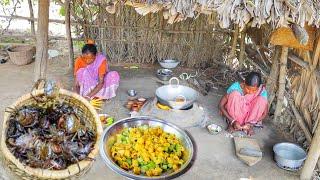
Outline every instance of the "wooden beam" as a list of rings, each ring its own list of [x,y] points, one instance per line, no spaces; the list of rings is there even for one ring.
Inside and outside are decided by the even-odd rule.
[[[30,18],[33,19],[34,19],[34,12],[33,11],[32,0],[28,0],[29,10]],[[35,21],[34,20],[30,20],[31,24],[31,34],[34,35],[35,35]]]
[[[267,82],[266,85],[267,92],[271,95],[268,96],[268,107],[270,108],[271,105],[274,99],[277,88],[277,83],[275,82],[278,82],[279,70],[279,60],[281,49],[281,47],[280,46],[276,46],[275,49],[272,59],[272,64],[270,72],[268,76]]]
[[[312,136],[308,128],[299,112],[292,101],[290,100],[289,99],[289,104],[294,114],[296,120],[299,126],[304,133],[306,137],[307,142],[309,142],[309,144],[312,140]]]
[[[311,67],[308,62],[305,61],[299,57],[291,53],[289,53],[288,58],[290,60],[294,62],[300,66],[306,69],[311,69]],[[314,70],[315,75],[320,78],[320,71],[319,69],[315,69],[317,70]]]
[[[39,21],[39,19],[38,18],[34,18],[22,16],[14,15],[12,16],[0,15],[0,18],[4,18],[8,19],[12,18],[13,19],[18,19],[30,21]],[[49,19],[48,22],[58,23],[61,24],[65,24],[65,20],[53,19]],[[77,22],[73,21],[72,20],[71,24],[78,24]]]
[[[314,170],[320,155],[320,150],[319,152],[320,146],[320,126],[318,123],[318,125],[312,140],[311,143],[307,157],[307,158],[301,172],[300,179],[303,180],[309,180],[312,178],[313,172]]]
[[[278,117],[281,115],[281,111],[282,111],[284,97],[286,80],[287,68],[288,51],[288,47],[284,47],[283,45],[281,52],[280,61],[279,79],[279,84],[277,94],[277,102],[274,115],[274,121],[277,121]]]
[[[35,82],[40,79],[45,79],[46,77],[47,66],[48,54],[48,36],[49,16],[49,11],[50,1],[48,0],[40,0],[42,1],[38,1],[38,14],[41,15],[38,21],[38,25],[36,39],[36,53],[35,68],[34,72],[35,72],[34,76],[34,80]]]
[[[295,37],[298,41],[299,43],[303,45],[307,45],[309,38],[308,31],[307,33],[306,29],[297,24],[293,24],[292,23],[291,28]]]
[[[68,62],[69,70],[71,70],[72,72],[74,65],[74,56],[73,47],[73,43],[71,35],[71,31],[70,18],[70,0],[65,0],[65,12],[66,12],[65,16],[65,20],[66,24],[65,23],[66,30],[66,34],[68,46],[69,52],[69,58]]]

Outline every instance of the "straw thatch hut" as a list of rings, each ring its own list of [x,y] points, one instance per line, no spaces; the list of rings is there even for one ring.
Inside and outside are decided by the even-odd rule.
[[[267,68],[260,68],[267,77],[267,86],[270,96],[269,102],[274,102],[274,122],[285,127],[295,136],[297,141],[309,148],[308,157],[301,173],[301,179],[310,179],[320,157],[320,111],[319,107],[320,95],[320,75],[319,71],[320,39],[319,33],[320,19],[320,1],[308,0],[301,1],[295,0],[272,1],[266,0],[245,1],[235,0],[156,0],[127,0],[98,0],[90,1],[74,0],[70,5],[70,1],[57,1],[65,6],[67,10],[76,22],[84,37],[96,38],[101,50],[108,52],[112,61],[120,62],[153,63],[160,58],[180,58],[184,66],[199,67],[204,64],[208,66],[215,66],[220,63],[232,65],[236,58],[241,66],[252,60],[257,68],[261,65]],[[40,0],[39,5],[39,19],[37,37],[37,48],[36,70],[38,76],[42,77],[44,71],[40,67],[45,67],[47,58],[45,54],[47,49],[48,13],[49,0]],[[66,21],[70,41],[70,20],[67,15]],[[70,58],[72,64],[72,54]]]

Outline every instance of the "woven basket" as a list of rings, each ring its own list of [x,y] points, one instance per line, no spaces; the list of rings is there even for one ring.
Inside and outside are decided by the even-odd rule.
[[[19,65],[25,65],[31,63],[33,59],[33,57],[35,53],[35,47],[33,46],[27,45],[23,45],[25,46],[16,46],[11,48],[7,51],[9,55],[10,59],[14,64]]]
[[[5,161],[10,169],[22,179],[67,179],[76,178],[86,173],[90,168],[93,162],[92,160],[83,160],[76,164],[70,165],[66,169],[62,170],[50,170],[38,168],[32,168],[28,166],[23,165],[9,150],[5,142],[10,113],[5,112],[3,126],[1,142],[1,149],[5,158]],[[93,149],[87,157],[94,159],[98,154],[98,143],[100,139],[102,131],[102,126],[97,113],[95,109],[91,106],[89,102],[79,95],[63,89],[59,89],[59,98],[63,100],[68,104],[78,108],[77,116],[78,114],[81,117],[86,118],[95,131],[97,135],[97,139],[94,145]],[[44,95],[44,89],[32,91],[32,94],[27,94],[19,98],[14,104],[9,107],[15,108],[30,104],[36,100],[31,96],[39,96]]]

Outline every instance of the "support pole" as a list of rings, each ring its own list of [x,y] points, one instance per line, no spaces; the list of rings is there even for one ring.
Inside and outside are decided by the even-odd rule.
[[[70,11],[70,0],[65,0],[65,8],[66,12],[65,17],[65,22],[66,34],[68,46],[69,51],[68,68],[72,71],[74,67],[74,60],[73,43],[71,34]]]
[[[276,46],[275,49],[272,59],[272,65],[269,76],[268,77],[266,85],[267,92],[271,95],[268,96],[268,107],[270,108],[271,105],[274,99],[277,88],[277,85],[279,73],[279,60],[281,49],[281,47],[280,46]]]
[[[318,123],[317,129],[315,132],[315,133],[311,142],[310,148],[308,153],[307,158],[301,172],[300,179],[303,180],[309,180],[312,178],[313,170],[314,170],[320,155],[320,150],[319,152],[320,146],[320,126]]]
[[[274,121],[278,120],[277,119],[281,114],[281,112],[283,104],[285,89],[286,80],[286,76],[288,53],[288,47],[282,47],[282,49],[280,58],[280,62],[279,79],[279,83],[277,95],[277,102],[275,111],[274,116]]]
[[[237,43],[239,32],[239,25],[237,24],[235,24],[235,29],[233,33],[232,39],[230,40],[232,40],[231,44],[231,48],[227,59],[227,64],[230,65],[232,64],[232,60],[236,57],[236,51]]]
[[[31,26],[31,34],[34,35],[35,35],[35,24],[34,19],[33,21],[34,17],[34,13],[32,4],[32,0],[28,0],[29,9],[30,19],[31,19],[33,20],[30,20]]]
[[[49,15],[49,9],[50,1],[48,0],[39,0],[38,3],[38,11],[39,17],[37,30],[36,41],[36,55],[34,75],[34,79],[35,83],[38,79],[44,79],[46,76],[47,67],[48,55],[48,35]]]

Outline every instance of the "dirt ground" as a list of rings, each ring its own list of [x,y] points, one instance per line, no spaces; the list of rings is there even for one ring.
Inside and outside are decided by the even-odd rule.
[[[279,169],[274,162],[272,156],[272,147],[275,143],[285,141],[272,127],[267,121],[266,126],[262,129],[258,131],[254,138],[257,138],[264,153],[263,159],[251,168],[236,158],[233,139],[227,136],[228,133],[224,131],[218,135],[210,135],[204,128],[194,127],[186,129],[193,137],[197,146],[197,156],[194,164],[189,171],[177,179],[182,179],[191,180],[195,179],[199,180],[216,179],[239,179],[243,178],[262,179],[277,179],[281,180],[288,179],[298,179],[297,174]],[[111,68],[121,73],[121,82],[117,97],[105,105],[103,111],[113,116],[118,120],[122,118],[128,117],[128,112],[123,105],[127,99],[126,91],[133,88],[137,90],[139,94],[145,97],[150,97],[154,96],[155,89],[160,85],[155,81],[154,73],[156,67],[150,68],[141,68],[137,70],[129,70],[119,66]],[[8,62],[0,65],[0,120],[3,121],[3,113],[5,108],[12,103],[19,97],[24,94],[30,92],[33,82],[33,69],[34,63],[24,66],[16,66]],[[49,65],[48,79],[52,79],[61,83],[64,88],[70,89],[73,81],[72,74],[67,72],[67,68],[66,60],[61,57],[59,58],[51,59]],[[207,111],[210,121],[225,127],[227,126],[218,113],[217,107],[220,97],[213,93],[211,93],[205,97],[201,96],[198,101]],[[96,161],[88,173],[80,179],[93,179],[97,180],[110,179],[125,179],[111,171],[98,156]],[[0,179],[11,180],[17,178],[8,171],[5,164],[0,165]],[[0,154],[0,159],[3,159],[2,154]]]

